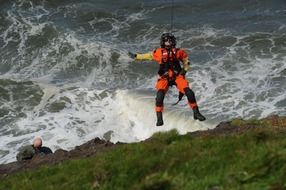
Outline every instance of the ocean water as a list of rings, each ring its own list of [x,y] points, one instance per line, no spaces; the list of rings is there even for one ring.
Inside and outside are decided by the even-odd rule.
[[[192,111],[188,108],[185,97],[176,107],[171,105],[176,102],[178,93],[176,88],[171,88],[165,99],[165,126],[155,127],[154,105],[156,92],[154,87],[157,79],[157,63],[151,61],[143,62],[135,62],[128,57],[128,52],[149,52],[158,47],[161,33],[171,30],[171,21],[172,1],[156,0],[133,1],[129,0],[117,1],[113,0],[81,1],[65,0],[61,1],[49,0],[20,0],[16,1],[0,0],[0,164],[15,161],[15,156],[19,147],[31,143],[35,136],[42,136],[45,145],[55,150],[61,148],[68,150],[93,138],[98,137],[115,142],[136,142],[148,138],[155,132],[176,129],[182,134],[192,131],[213,128],[217,123],[234,118],[262,118],[273,114],[286,115],[286,62],[286,2],[282,0],[269,1],[265,0],[256,1],[252,0],[219,1],[209,0],[174,0],[173,13],[173,32],[177,38],[178,46],[185,49],[189,55],[191,63],[191,70],[186,76],[196,95],[201,112],[208,118],[206,122],[192,121]]]

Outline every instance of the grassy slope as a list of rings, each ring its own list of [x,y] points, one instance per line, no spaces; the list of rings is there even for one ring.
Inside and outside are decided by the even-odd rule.
[[[149,140],[142,143],[126,144],[118,147],[110,151],[104,152],[90,158],[82,160],[74,160],[68,161],[56,166],[46,166],[36,170],[27,172],[22,172],[4,179],[0,179],[0,189],[14,189],[16,190],[33,189],[108,189],[123,190],[130,189],[134,190],[139,189],[153,190],[158,189],[193,190],[207,189],[286,189],[286,129],[272,128],[266,126],[254,129],[241,134],[213,136],[209,135],[198,137],[192,137],[189,135],[180,136],[174,131],[156,134]],[[237,124],[244,125],[241,121],[233,121]]]

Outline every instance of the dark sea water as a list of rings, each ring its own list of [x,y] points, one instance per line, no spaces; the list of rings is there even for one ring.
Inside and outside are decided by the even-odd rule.
[[[94,137],[109,139],[114,142],[119,141],[130,142],[139,141],[147,138],[157,131],[169,130],[175,127],[181,133],[214,127],[218,122],[240,117],[245,119],[266,117],[273,114],[286,115],[286,0],[190,0],[175,0],[172,7],[172,1],[154,0],[133,1],[129,0],[116,1],[112,0],[81,1],[61,0],[22,0],[16,1],[0,0],[0,164],[13,161],[19,147],[30,143],[35,136],[42,136],[45,144],[55,150],[59,148],[69,149]],[[201,123],[193,121],[192,116],[185,99],[176,106],[171,106],[177,99],[177,92],[175,88],[170,89],[165,101],[165,126],[155,128],[154,104],[157,64],[153,62],[134,62],[128,56],[128,52],[150,52],[159,46],[160,35],[164,32],[169,32],[172,27],[179,46],[188,52],[191,63],[191,71],[187,73],[187,77],[197,97],[201,112],[208,118],[207,122]],[[173,9],[173,25],[171,26],[171,13]]]

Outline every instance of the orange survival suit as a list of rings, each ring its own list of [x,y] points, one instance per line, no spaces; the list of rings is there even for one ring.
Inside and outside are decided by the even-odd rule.
[[[194,119],[197,119],[201,121],[205,120],[205,118],[199,111],[194,92],[190,89],[188,81],[185,79],[185,75],[188,69],[189,69],[189,65],[188,56],[185,50],[181,49],[175,47],[176,43],[175,38],[172,34],[168,33],[164,33],[161,37],[161,48],[158,48],[152,52],[144,54],[138,54],[138,53],[134,55],[135,60],[153,60],[159,63],[159,68],[158,72],[159,76],[156,85],[157,92],[156,99],[157,127],[163,125],[163,117],[162,113],[164,109],[164,105],[163,103],[165,95],[168,90],[169,86],[176,86],[180,93],[187,96],[189,106],[190,106],[194,113]],[[183,64],[183,68],[181,67],[180,62],[184,63]],[[165,46],[168,45],[170,44],[170,46]]]

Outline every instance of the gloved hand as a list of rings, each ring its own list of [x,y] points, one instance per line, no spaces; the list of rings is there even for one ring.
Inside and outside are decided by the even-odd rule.
[[[168,71],[165,71],[164,66],[163,68],[163,63],[162,65],[161,63],[160,68],[158,72],[159,76],[162,76],[160,77],[164,76],[168,76]]]
[[[185,76],[187,71],[183,69],[180,71],[180,75],[181,75]]]
[[[160,77],[164,78],[168,78],[169,77],[169,73],[167,72],[166,72]]]
[[[161,76],[164,74],[164,70],[160,69],[159,68],[158,75]]]
[[[169,77],[169,73],[167,72],[165,72],[161,70],[160,72],[160,69],[158,73],[161,78],[165,78]]]
[[[129,57],[133,59],[135,59],[137,56],[138,55],[131,52],[128,52]]]

